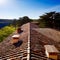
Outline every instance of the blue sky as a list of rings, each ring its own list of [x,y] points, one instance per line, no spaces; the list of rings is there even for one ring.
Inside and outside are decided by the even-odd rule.
[[[0,0],[0,18],[5,19],[12,19],[21,17],[26,16],[27,16],[33,19],[38,19],[39,17],[40,16],[47,12],[54,11],[60,12],[60,0]]]

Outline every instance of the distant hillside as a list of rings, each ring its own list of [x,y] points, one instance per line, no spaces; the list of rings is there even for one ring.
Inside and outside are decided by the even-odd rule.
[[[0,23],[12,23],[12,19],[0,19]]]
[[[8,25],[12,23],[14,21],[11,19],[12,20],[8,19],[0,19],[0,28],[1,28]]]

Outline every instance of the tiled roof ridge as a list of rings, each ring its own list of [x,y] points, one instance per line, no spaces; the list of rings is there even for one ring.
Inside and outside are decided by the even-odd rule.
[[[45,55],[45,51],[43,45],[48,43],[47,42],[49,42],[49,40],[47,39],[47,37],[44,36],[35,30],[34,28],[40,28],[36,24],[33,23],[26,23],[26,24],[24,24],[23,26],[21,26],[21,28],[23,31],[21,34],[22,37],[21,37],[24,42],[23,45],[21,45],[22,47],[20,47],[16,49],[15,48],[12,51],[13,54],[16,54],[14,55],[14,58],[17,58],[17,56],[23,60],[25,59],[25,60],[34,60],[34,59],[36,60],[40,60],[41,59],[41,60],[47,59],[46,55]],[[24,53],[25,55],[23,56],[21,55],[21,53]],[[16,52],[16,53],[13,53],[13,52]],[[41,57],[39,58],[39,56]],[[10,59],[10,56],[9,59]],[[44,40],[44,39],[46,39]],[[27,40],[25,41],[25,40]],[[46,40],[46,42],[45,41]],[[33,46],[31,47],[31,46]],[[35,47],[37,47],[35,48]],[[25,48],[23,49],[23,48]],[[32,48],[32,50],[31,49]],[[16,50],[14,51],[14,50]],[[19,53],[17,54],[17,53]],[[50,39],[51,40],[51,39]],[[44,44],[43,43],[44,43]],[[11,46],[10,46],[11,47]],[[21,49],[22,48],[22,49]],[[7,55],[8,56],[8,55]],[[15,56],[16,56],[16,57]],[[35,59],[36,58],[36,59]],[[3,60],[3,59],[2,60]]]

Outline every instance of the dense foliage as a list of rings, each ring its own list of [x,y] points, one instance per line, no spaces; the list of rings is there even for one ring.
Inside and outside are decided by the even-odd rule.
[[[2,41],[13,32],[15,31],[15,28],[12,26],[7,26],[1,29],[0,30],[0,43]]]
[[[53,28],[60,29],[60,13],[58,12],[50,12],[45,14],[39,17],[41,18],[38,20],[40,24],[38,25],[41,26],[42,25],[44,27],[49,27]]]
[[[12,25],[15,27],[19,26],[19,27],[24,24],[32,21],[32,19],[31,19],[27,16],[23,16],[25,17],[21,17],[18,19],[14,19]]]

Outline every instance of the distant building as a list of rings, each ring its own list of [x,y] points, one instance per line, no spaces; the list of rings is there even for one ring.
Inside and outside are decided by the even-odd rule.
[[[58,58],[58,54],[59,52],[54,45],[47,45],[43,46],[45,47],[45,52],[47,57],[53,59],[57,60]]]

